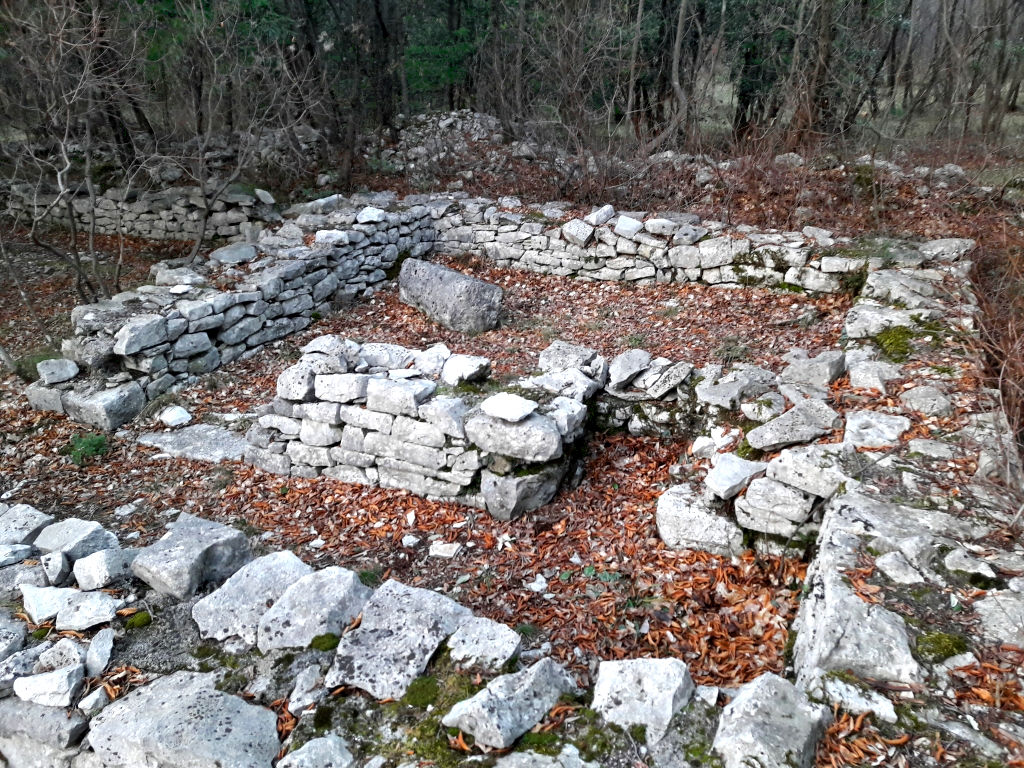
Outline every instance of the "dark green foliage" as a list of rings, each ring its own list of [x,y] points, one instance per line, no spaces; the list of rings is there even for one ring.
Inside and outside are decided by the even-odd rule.
[[[108,452],[110,447],[106,435],[100,433],[76,434],[67,447],[66,451],[74,463],[80,466],[85,464],[89,459],[103,455]]]

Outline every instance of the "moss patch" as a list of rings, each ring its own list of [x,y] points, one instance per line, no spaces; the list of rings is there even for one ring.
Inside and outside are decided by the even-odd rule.
[[[135,630],[143,628],[150,625],[152,622],[152,615],[147,611],[139,611],[128,618],[125,623],[125,628],[129,630]]]
[[[440,693],[440,687],[436,676],[422,676],[412,682],[401,700],[403,705],[424,709],[436,702]]]
[[[966,652],[968,648],[968,641],[963,635],[934,631],[919,636],[916,642],[916,653],[924,661],[931,663],[937,663],[956,655]]]
[[[313,650],[326,652],[336,649],[340,640],[338,636],[332,633],[327,633],[313,637],[309,647]]]
[[[916,331],[904,326],[893,326],[882,331],[875,337],[875,341],[883,353],[892,361],[901,362],[907,359],[913,351],[912,341],[917,335]]]

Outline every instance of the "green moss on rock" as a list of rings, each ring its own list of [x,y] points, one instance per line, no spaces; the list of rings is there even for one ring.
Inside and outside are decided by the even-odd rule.
[[[956,655],[966,652],[968,648],[968,641],[963,635],[934,631],[922,635],[917,638],[916,645],[917,655],[923,660],[930,663],[937,663]]]

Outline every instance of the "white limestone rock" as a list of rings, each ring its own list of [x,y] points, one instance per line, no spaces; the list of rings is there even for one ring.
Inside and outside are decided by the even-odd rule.
[[[466,438],[480,449],[496,454],[520,459],[530,462],[547,462],[561,457],[563,453],[563,440],[557,425],[553,419],[538,413],[532,413],[527,417],[515,424],[483,414],[472,416],[465,423]]]
[[[192,614],[202,637],[220,640],[235,636],[249,645],[256,645],[259,622],[268,609],[291,585],[312,572],[311,568],[289,551],[281,551],[255,559],[241,568],[228,579],[223,586],[195,604]]]
[[[910,429],[911,423],[906,417],[878,412],[861,410],[848,412],[846,416],[846,428],[843,440],[857,447],[876,448],[892,447],[898,443],[901,435]]]
[[[197,588],[204,583],[218,583],[227,578],[251,558],[249,543],[242,532],[224,525],[182,513],[168,534],[158,541],[140,551],[130,565],[133,574],[158,592],[182,600],[194,594]]]
[[[96,590],[107,586],[116,580],[128,575],[135,552],[116,548],[101,550],[78,560],[74,564],[73,571],[79,588],[83,590]]]
[[[80,692],[84,682],[84,664],[63,667],[49,672],[17,678],[13,683],[13,689],[16,696],[24,701],[51,707],[68,707]]]
[[[457,703],[442,719],[444,726],[457,728],[473,736],[477,744],[499,749],[508,748],[523,734],[539,722],[563,694],[574,691],[576,686],[563,669],[550,658],[544,658],[521,672],[500,676],[490,681],[485,689],[468,699]]]
[[[113,620],[120,605],[119,601],[105,593],[99,592],[77,593],[60,609],[56,616],[55,625],[58,630],[64,630],[83,631]]]
[[[686,664],[678,659],[661,659],[644,658],[620,661],[601,661],[593,693],[593,708],[608,721],[626,729],[635,726],[645,726],[648,744],[655,744],[663,738],[674,715],[689,702],[694,692],[694,684]]]
[[[439,645],[472,615],[468,609],[433,591],[410,587],[390,580],[376,590],[364,608],[360,626],[344,636],[338,646],[335,660],[325,679],[327,689],[350,684],[380,699],[399,699],[415,678],[422,674]]]
[[[785,537],[793,536],[802,524],[809,519],[813,504],[813,499],[800,491],[768,478],[758,478],[751,482],[744,496],[736,500],[735,509],[737,522],[742,528]]]
[[[462,624],[448,640],[448,646],[452,660],[463,666],[480,667],[489,671],[499,670],[509,661],[520,654],[522,639],[519,633],[504,624],[482,617],[473,617]]]
[[[952,402],[939,388],[929,385],[920,385],[905,391],[900,395],[900,401],[907,409],[928,416],[944,416],[952,413]]]
[[[805,694],[783,678],[771,673],[767,673],[742,686],[729,704],[724,708],[712,746],[722,758],[725,768],[747,768],[753,762],[761,768],[811,768],[817,743],[831,719],[827,708],[810,702]]]
[[[659,535],[670,549],[679,550],[691,549],[729,556],[742,554],[743,548],[743,532],[735,523],[714,511],[700,494],[686,484],[670,487],[658,500],[656,518]]]
[[[440,376],[442,381],[449,386],[457,386],[465,382],[472,382],[487,378],[490,373],[491,367],[490,359],[486,357],[454,354],[445,361]]]
[[[355,761],[344,739],[334,734],[324,736],[312,739],[304,744],[298,749],[289,753],[277,763],[277,768],[348,768],[353,765]]]
[[[842,425],[841,416],[821,400],[807,399],[799,402],[792,408],[775,419],[751,430],[746,436],[748,443],[754,448],[765,451],[773,451],[793,444],[809,442],[828,433]]]
[[[29,584],[21,584],[20,588],[22,595],[24,608],[30,619],[35,624],[39,624],[53,618],[76,596],[81,593],[75,589],[51,587],[40,587]]]
[[[764,473],[767,467],[766,463],[746,460],[733,453],[719,455],[717,462],[705,478],[705,486],[713,494],[719,498],[726,500],[733,498],[748,485],[750,481]]]
[[[85,661],[87,674],[91,677],[98,677],[104,672],[112,655],[114,639],[114,630],[108,627],[98,631],[91,641],[87,650]]]
[[[89,738],[90,745],[105,766],[187,765],[200,766],[224,765],[234,768],[268,768],[280,748],[276,727],[277,715],[270,710],[247,703],[241,699],[215,690],[218,675],[176,672],[135,690],[110,704],[92,720]]]
[[[510,393],[502,392],[488,398],[481,403],[480,408],[483,413],[496,419],[512,424],[521,422],[537,410],[538,402]]]
[[[60,551],[65,554],[69,560],[74,561],[93,553],[106,549],[115,548],[119,546],[116,536],[103,528],[98,522],[75,518],[69,518],[48,526],[41,531],[34,541],[34,545],[44,553]]]
[[[79,367],[74,361],[64,358],[54,358],[38,362],[36,368],[40,381],[45,385],[59,384],[73,379],[79,372]]]
[[[283,648],[306,648],[315,637],[326,634],[341,635],[342,631],[362,610],[372,591],[361,583],[357,574],[347,569],[332,566],[303,576],[289,586],[259,620],[256,644],[262,652]]]
[[[835,494],[842,484],[852,479],[842,470],[842,462],[854,453],[853,447],[848,444],[824,444],[797,447],[784,450],[775,458],[770,461],[767,468],[767,477],[812,495],[824,498],[828,498]]]
[[[191,415],[184,407],[177,405],[172,405],[162,410],[158,417],[161,422],[169,427],[175,427],[182,426],[188,423],[193,419]]]
[[[52,523],[54,519],[52,515],[46,514],[27,504],[14,504],[0,514],[0,544],[32,544],[40,532]]]

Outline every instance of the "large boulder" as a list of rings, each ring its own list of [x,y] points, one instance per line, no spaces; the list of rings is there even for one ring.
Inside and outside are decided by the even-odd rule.
[[[466,333],[475,334],[497,327],[503,292],[501,288],[445,267],[416,259],[409,258],[403,262],[399,277],[400,300],[422,311],[433,320],[450,329]]]

